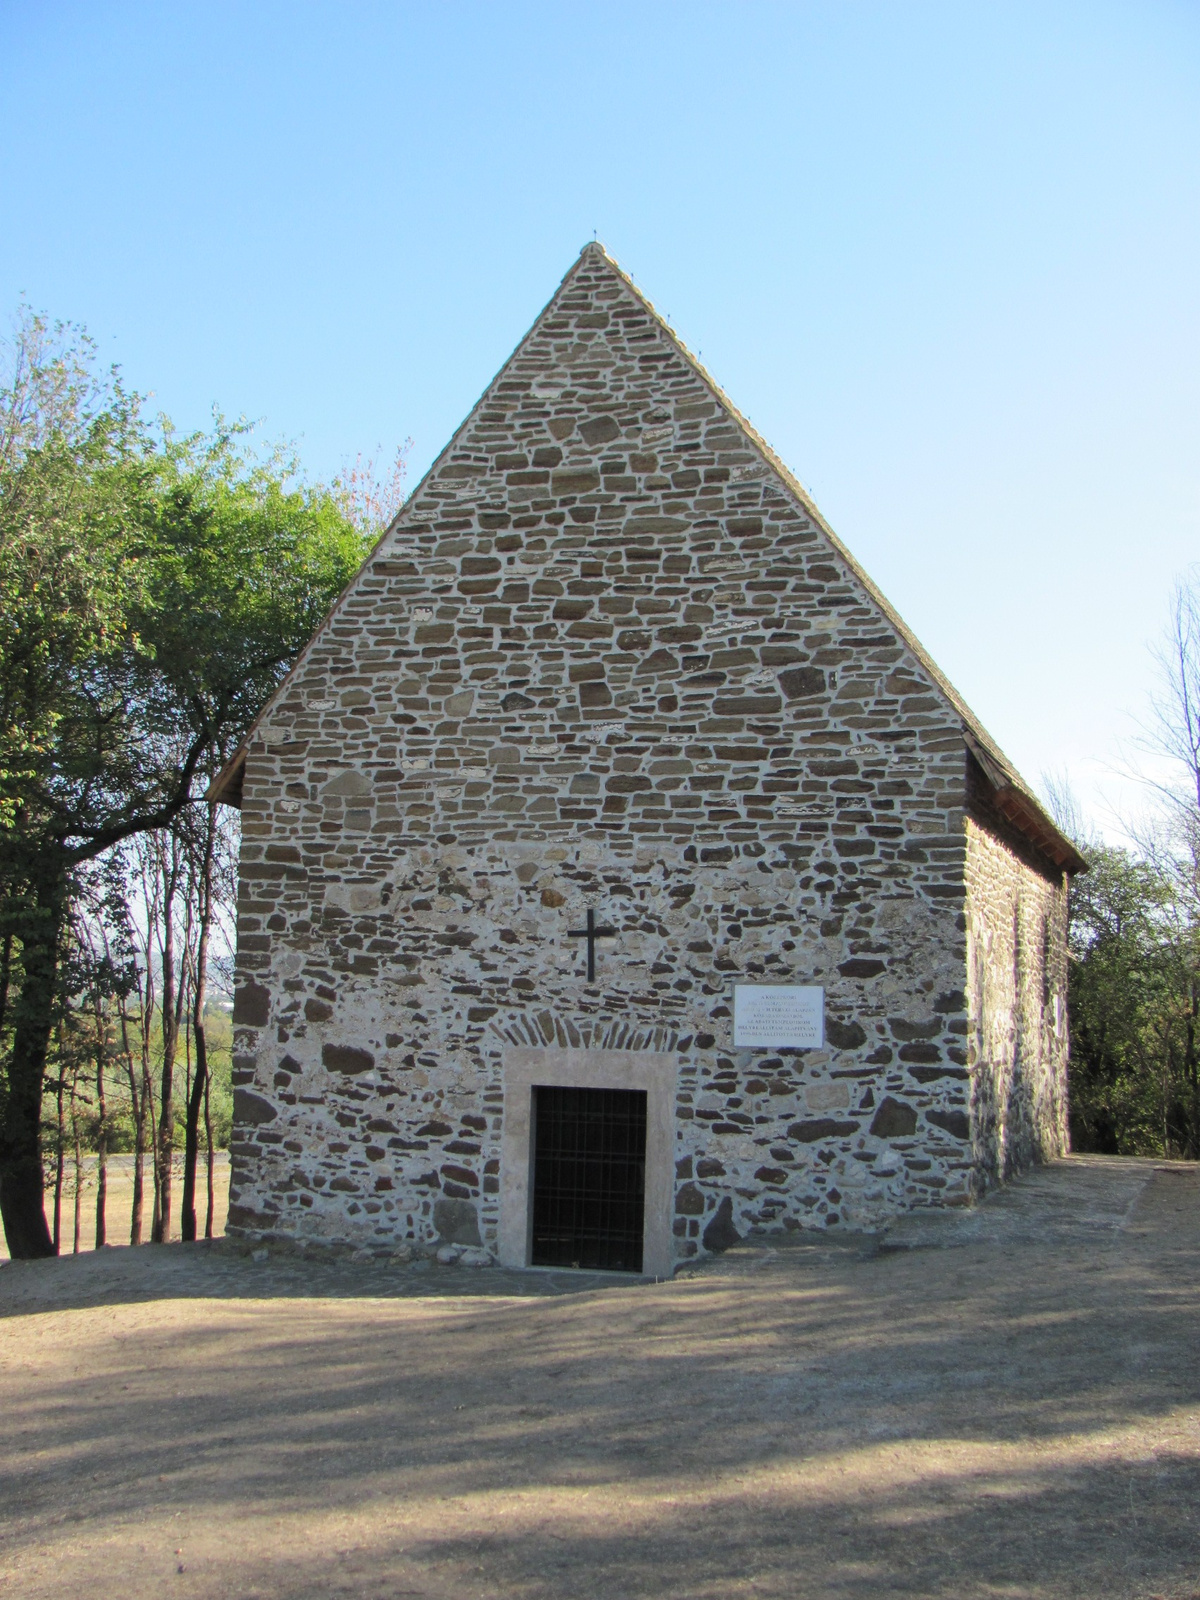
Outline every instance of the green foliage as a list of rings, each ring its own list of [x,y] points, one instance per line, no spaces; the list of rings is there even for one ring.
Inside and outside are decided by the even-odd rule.
[[[14,1254],[40,1254],[48,1247],[40,1207],[39,1107],[58,1001],[62,932],[84,867],[127,839],[170,826],[234,747],[365,555],[369,538],[348,514],[345,491],[306,483],[279,453],[263,457],[249,450],[246,428],[217,421],[212,434],[179,438],[163,418],[153,425],[115,371],[101,372],[86,333],[21,310],[0,392],[0,957],[0,1209]]]
[[[1069,1011],[1071,1030],[1070,1099],[1073,1148],[1113,1154],[1200,1157],[1200,1079],[1197,1068],[1197,999],[1200,988],[1200,931],[1186,892],[1190,851],[1151,849],[1141,853],[1092,844],[1087,851],[1092,870],[1074,881],[1071,892]]]
[[[143,648],[131,618],[145,603],[152,566],[149,515],[153,503],[151,447],[136,397],[126,394],[115,375],[101,379],[90,372],[91,348],[73,329],[48,330],[43,320],[26,315],[11,383],[0,393],[0,863],[20,877],[21,842],[68,830],[78,815],[102,803],[95,791],[98,776],[110,792],[136,781],[135,759],[119,708],[134,698]]]
[[[218,423],[212,435],[177,439],[167,423],[149,427],[139,398],[125,391],[116,373],[99,374],[86,336],[25,313],[10,381],[0,392],[0,871],[19,880],[31,854],[56,845],[78,861],[145,827],[161,824],[172,807],[184,803],[206,758],[236,742],[364,556],[367,541],[344,514],[334,491],[305,484],[278,454],[261,460],[246,447],[246,429]]]
[[[163,732],[177,740],[184,722],[198,734],[218,730],[240,736],[362,561],[367,543],[344,514],[333,491],[299,482],[293,465],[276,453],[264,462],[242,447],[247,430],[219,423],[213,435],[176,440],[168,428],[156,465],[153,569],[137,624],[158,670]]]

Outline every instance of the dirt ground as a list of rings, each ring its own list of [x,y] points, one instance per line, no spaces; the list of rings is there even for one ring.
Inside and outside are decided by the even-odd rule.
[[[0,1596],[292,1600],[334,1596],[444,1600],[723,1600],[727,1597],[1200,1597],[1200,1170],[1147,1162],[1070,1158],[1020,1181],[974,1212],[907,1220],[880,1241],[821,1238],[787,1248],[748,1244],[667,1284],[590,1276],[241,1255],[226,1243],[116,1250],[0,1269]]]

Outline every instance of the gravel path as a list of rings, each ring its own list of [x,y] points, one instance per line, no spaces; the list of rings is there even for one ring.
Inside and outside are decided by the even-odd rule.
[[[663,1285],[606,1277],[242,1255],[227,1243],[120,1250],[0,1269],[0,1596],[291,1600],[324,1597],[551,1600],[724,1600],[728,1597],[1200,1597],[1200,1169],[1075,1157],[1023,1179],[974,1212],[905,1220],[883,1238],[746,1246]]]

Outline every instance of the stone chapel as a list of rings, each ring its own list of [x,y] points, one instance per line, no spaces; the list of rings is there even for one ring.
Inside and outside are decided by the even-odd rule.
[[[1066,1149],[1066,892],[1083,861],[788,471],[602,247],[591,242],[348,587],[209,793],[242,809],[230,1232],[427,1250],[448,1242],[485,1248],[506,1265],[599,1267],[656,1275],[752,1233],[876,1227],[908,1207],[967,1205],[992,1183]]]

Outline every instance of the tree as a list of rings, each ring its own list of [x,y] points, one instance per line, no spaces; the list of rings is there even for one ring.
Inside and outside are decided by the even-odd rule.
[[[1143,748],[1168,763],[1165,781],[1159,764],[1151,788],[1158,801],[1147,820],[1132,830],[1132,848],[1113,848],[1094,840],[1080,841],[1092,869],[1071,885],[1070,902],[1071,1123],[1074,1148],[1126,1154],[1155,1154],[1200,1159],[1200,571],[1176,586],[1165,642],[1158,653],[1160,684]]]
[[[1109,847],[1093,839],[1087,843],[1089,873],[1073,881],[1070,892],[1070,932],[1069,1009],[1071,1046],[1070,1107],[1073,1148],[1115,1154],[1145,1153],[1161,1139],[1161,1082],[1155,1023],[1165,1000],[1158,921],[1163,889],[1152,869],[1129,850]]]
[[[1173,1000],[1170,1017],[1163,1022],[1163,1047],[1170,1063],[1174,1102],[1167,1122],[1178,1149],[1190,1158],[1200,1160],[1200,569],[1197,565],[1175,584],[1168,628],[1159,653],[1160,690],[1153,703],[1152,744],[1171,762],[1176,781],[1158,785],[1166,803],[1158,825],[1146,830],[1142,849],[1164,887],[1161,952]]]
[[[1191,825],[1200,817],[1200,566],[1195,567],[1183,578],[1177,581],[1173,592],[1170,619],[1164,640],[1156,653],[1160,674],[1160,689],[1152,704],[1152,720],[1146,745],[1172,761],[1181,780],[1180,784],[1159,786],[1176,811]]]
[[[232,907],[236,890],[236,856],[232,834],[217,803],[208,801],[189,841],[190,889],[196,912],[195,958],[192,969],[191,1019],[196,1058],[186,1110],[184,1168],[181,1204],[181,1238],[194,1241],[198,1234],[195,1199],[200,1123],[209,1103],[210,1078],[207,1025],[208,983],[211,938],[222,904]],[[211,1235],[211,1191],[205,1233]],[[211,1127],[208,1131],[210,1192],[211,1188]]]
[[[154,1143],[154,1207],[151,1236],[152,1242],[161,1243],[168,1239],[171,1225],[174,1131],[175,1123],[174,1074],[188,985],[187,960],[189,953],[188,929],[184,927],[182,940],[177,938],[177,907],[184,894],[186,868],[181,824],[187,813],[181,813],[170,825],[145,836],[157,882],[162,892],[162,914],[156,925],[162,939],[157,952],[161,986],[160,1015],[162,1053],[159,1104],[159,1124]]]
[[[128,621],[141,605],[147,573],[145,523],[151,476],[137,399],[94,373],[94,353],[78,330],[54,328],[26,312],[20,324],[8,383],[0,393],[0,879],[5,935],[21,947],[21,981],[12,1007],[14,1036],[0,1102],[0,1209],[13,1255],[46,1254],[52,1247],[42,1208],[38,1121],[73,852],[105,810],[106,793],[137,780],[120,735],[119,704],[134,698],[141,646]]]
[[[381,465],[378,446],[375,455],[369,457],[360,452],[331,483],[331,489],[341,512],[366,540],[375,541],[386,529],[404,505],[408,455],[413,442],[409,438],[397,449],[387,466]]]
[[[305,485],[279,455],[259,460],[246,447],[245,430],[217,422],[212,435],[178,439],[165,423],[154,429],[115,371],[102,374],[84,333],[22,312],[0,395],[0,955],[8,938],[20,952],[20,984],[11,1006],[13,1036],[0,1089],[0,1211],[13,1257],[53,1253],[44,1212],[39,1121],[62,932],[78,869],[134,835],[165,827],[195,798],[208,763],[233,747],[360,562],[365,543],[329,490]]]

